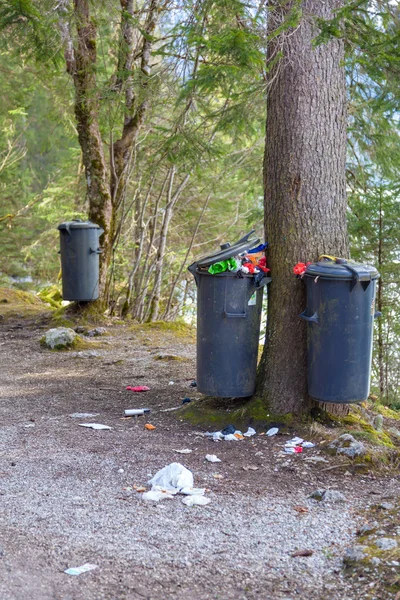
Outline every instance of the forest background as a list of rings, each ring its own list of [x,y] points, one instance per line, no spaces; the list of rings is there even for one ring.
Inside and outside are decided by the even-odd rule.
[[[108,295],[109,312],[139,321],[183,318],[194,320],[195,284],[187,268],[194,258],[216,249],[221,242],[234,241],[254,227],[263,238],[263,167],[268,62],[266,58],[268,3],[237,0],[102,1],[88,3],[95,28],[96,57],[92,93],[104,152],[107,156],[126,130],[128,102],[140,109],[140,123],[126,157],[123,188],[116,201]],[[39,292],[59,284],[58,223],[88,216],[87,188],[74,108],[75,84],[68,70],[68,34],[74,43],[73,4],[65,0],[6,0],[0,7],[0,237],[0,284]],[[330,22],[319,22],[315,44],[325,43],[331,36],[345,39],[348,104],[348,156],[347,161],[348,221],[352,258],[375,265],[380,273],[376,307],[383,315],[376,325],[373,370],[373,390],[386,405],[400,409],[400,274],[399,185],[400,13],[398,3],[390,0],[357,0],[348,2]],[[284,26],[289,36],[301,19],[300,1],[294,1]],[[128,41],[132,50],[130,64],[124,63]],[[298,256],[298,261],[314,260],[318,257]]]

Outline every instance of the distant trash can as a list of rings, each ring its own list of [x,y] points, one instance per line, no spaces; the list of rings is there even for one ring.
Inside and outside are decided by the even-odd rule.
[[[78,219],[63,223],[58,226],[60,233],[60,246],[62,277],[62,295],[64,300],[77,301],[92,301],[97,299],[99,295],[99,255],[102,251],[99,247],[99,238],[104,230],[97,225],[89,221],[84,222]]]
[[[303,277],[307,290],[307,309],[299,316],[308,322],[308,391],[311,397],[321,402],[342,403],[351,403],[365,401],[369,394],[372,355],[374,318],[381,315],[375,311],[376,284],[379,274],[375,267],[333,257],[320,257],[319,262],[308,265]]]
[[[219,397],[247,397],[252,395],[255,389],[263,290],[263,286],[272,280],[262,274],[254,275],[229,271],[213,274],[208,273],[208,267],[218,262],[227,260],[251,249],[259,243],[259,239],[248,240],[253,231],[231,246],[229,243],[221,245],[221,250],[214,254],[200,259],[189,266],[189,270],[194,276],[197,286],[197,390],[204,394]]]

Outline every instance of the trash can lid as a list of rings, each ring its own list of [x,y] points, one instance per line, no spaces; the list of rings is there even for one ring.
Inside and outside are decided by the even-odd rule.
[[[58,226],[58,230],[65,230],[69,231],[71,229],[102,229],[100,226],[90,221],[83,221],[80,219],[74,219],[74,220],[62,223]]]
[[[242,253],[245,252],[259,244],[260,240],[259,238],[248,239],[256,230],[252,230],[237,242],[231,245],[229,242],[221,245],[219,250],[213,254],[202,257],[193,263],[191,267],[195,266],[196,268],[201,267],[207,267],[217,262],[223,261]]]
[[[309,264],[306,269],[304,274],[307,276],[316,277],[320,277],[328,279],[351,280],[356,279],[360,281],[370,281],[379,277],[379,273],[375,267],[371,265],[358,263],[349,259],[338,258],[334,257],[327,257],[321,256],[318,261],[319,262]]]

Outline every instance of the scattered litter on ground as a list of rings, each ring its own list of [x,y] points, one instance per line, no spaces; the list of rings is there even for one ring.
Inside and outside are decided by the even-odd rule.
[[[95,417],[99,415],[99,413],[73,413],[68,415],[70,416],[68,417],[74,418],[78,418],[82,419],[87,418],[91,418]]]
[[[226,427],[221,431],[222,435],[227,436],[225,435],[233,434],[237,431],[235,426],[231,425],[229,425]]]
[[[175,382],[174,381],[170,381],[168,385],[174,385]]]
[[[149,485],[155,486],[159,486],[165,489],[179,491],[183,488],[193,488],[194,481],[192,472],[188,469],[179,463],[171,463],[160,470],[148,481]]]
[[[126,409],[124,412],[125,416],[138,416],[142,415],[146,413],[150,413],[151,411],[150,409],[146,408],[142,408],[140,409]]]
[[[293,509],[297,512],[301,514],[305,513],[304,514],[309,512],[309,510],[308,508],[303,506],[297,505],[298,506],[293,506]]]
[[[155,426],[151,424],[148,423],[144,425],[144,428],[147,430],[151,431],[156,429],[156,426]]]
[[[266,433],[266,435],[270,437],[276,435],[279,431],[280,430],[276,427],[272,427],[274,428],[270,428]]]
[[[307,557],[313,555],[314,551],[306,549],[302,550],[300,550],[296,551],[291,554],[291,557]]]
[[[174,495],[165,490],[159,489],[153,489],[149,491],[144,493],[143,492],[142,498],[146,501],[151,501],[158,502],[165,499],[173,499]]]
[[[182,400],[182,404],[186,404],[191,402],[191,399],[187,397],[186,397]]]
[[[87,423],[83,424],[79,424],[79,426],[89,428],[91,428],[95,430],[111,430],[111,427],[106,425],[95,423]]]
[[[179,463],[171,463],[156,473],[147,483],[153,487],[150,491],[143,494],[143,499],[157,502],[164,499],[171,499],[177,494],[182,494],[187,496],[185,504],[189,506],[198,505],[206,505],[211,500],[204,498],[205,488],[194,488],[194,481],[192,472],[188,469]]]
[[[195,380],[190,383],[190,387],[197,387],[197,383]]]
[[[218,479],[224,479],[224,476],[220,474],[216,473],[214,473],[213,476],[213,478]]]
[[[179,454],[188,454],[192,453],[192,450],[190,449],[173,449],[173,451]]]
[[[221,462],[221,458],[220,460],[216,455],[213,455],[207,454],[205,458],[206,458],[206,460],[212,463],[214,463]]]
[[[311,442],[305,441],[302,443],[302,447],[304,448],[308,448],[307,449],[315,447],[315,444]]]
[[[197,505],[200,506],[204,506],[210,503],[211,499],[204,497],[206,496],[194,495],[184,497],[181,502],[187,506],[193,506]]]
[[[147,488],[143,486],[138,486],[134,485],[133,488],[134,490],[135,488],[135,491],[139,493],[146,492]]]
[[[250,471],[255,471],[259,470],[259,467],[252,465],[248,465],[250,466],[243,466],[242,469],[246,471],[252,470]]]
[[[71,575],[77,576],[94,569],[98,568],[99,567],[95,564],[85,563],[84,565],[77,567],[73,568],[69,568],[65,570],[64,569],[64,573]]]
[[[150,391],[150,388],[147,386],[128,386],[127,385],[126,390],[134,392],[141,392]]]
[[[161,410],[161,412],[169,412],[178,410],[182,407],[180,406],[176,407],[173,407]]]
[[[227,434],[229,435],[225,435],[224,438],[225,441],[237,441],[238,439],[238,437],[234,434]]]
[[[302,438],[298,437],[294,437],[286,442],[284,446],[284,450],[286,454],[302,453],[304,449],[314,448],[316,445],[311,442],[306,441]]]
[[[118,468],[118,473],[120,473],[120,474],[124,473],[124,469],[120,468],[119,470]]]
[[[249,427],[248,426],[248,430],[242,435],[245,437],[251,437],[255,435],[256,435],[256,431],[253,428]]]
[[[28,423],[30,424],[25,424],[24,427],[27,428],[33,428],[35,427],[35,423]]]
[[[182,488],[180,491],[180,493],[187,496],[191,496],[193,495],[198,496],[200,495],[201,496],[205,494],[205,488],[192,488],[186,487],[188,488]]]

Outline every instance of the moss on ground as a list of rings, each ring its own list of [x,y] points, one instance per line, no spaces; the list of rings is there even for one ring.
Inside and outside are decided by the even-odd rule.
[[[32,293],[11,288],[0,288],[0,317],[4,320],[11,318],[27,318],[51,313],[52,308],[50,307],[37,296]]]
[[[195,337],[195,329],[190,325],[182,321],[178,320],[173,322],[158,321],[140,324],[136,324],[130,327],[131,330],[136,331],[141,331],[145,333],[153,332],[158,333],[172,334],[179,338],[189,338],[194,341]]]
[[[179,417],[188,421],[194,425],[206,427],[214,427],[216,430],[222,428],[231,423],[241,430],[245,429],[249,426],[266,428],[267,427],[278,426],[282,429],[289,428],[294,425],[294,418],[292,414],[278,415],[269,412],[261,399],[256,397],[250,399],[236,398],[227,399],[208,397],[186,405],[179,412]]]

